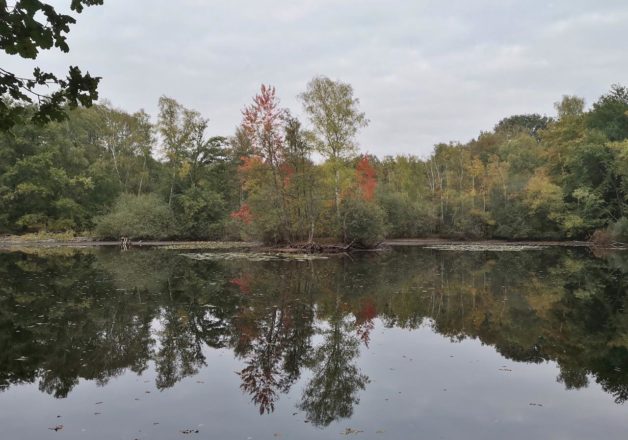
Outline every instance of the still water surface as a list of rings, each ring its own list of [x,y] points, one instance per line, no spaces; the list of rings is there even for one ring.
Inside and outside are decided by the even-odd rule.
[[[338,439],[346,436],[367,439],[628,439],[628,281],[628,254],[596,256],[582,249],[551,249],[517,252],[461,252],[398,247],[390,252],[306,261],[194,260],[175,250],[53,250],[0,253],[0,439]]]

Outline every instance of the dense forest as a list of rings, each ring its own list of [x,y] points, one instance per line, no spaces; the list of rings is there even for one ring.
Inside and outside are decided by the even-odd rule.
[[[154,121],[143,109],[131,114],[105,102],[68,111],[66,120],[41,125],[26,119],[0,135],[0,233],[67,232],[107,239],[256,239],[271,243],[290,243],[332,239],[360,246],[371,246],[386,238],[437,236],[463,238],[544,239],[593,239],[604,242],[628,241],[628,88],[616,84],[587,109],[583,99],[567,95],[555,104],[556,116],[529,114],[506,117],[468,143],[439,143],[427,159],[409,155],[380,158],[360,153],[355,135],[369,123],[350,84],[315,76],[299,97],[306,120],[300,121],[291,111],[282,107],[275,88],[265,85],[242,111],[242,121],[231,136],[212,135],[208,118],[168,97],[159,98],[159,113]]]

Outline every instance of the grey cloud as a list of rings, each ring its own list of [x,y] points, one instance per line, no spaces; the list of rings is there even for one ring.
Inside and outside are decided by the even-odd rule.
[[[296,97],[313,75],[322,74],[351,83],[371,123],[360,135],[362,150],[377,154],[429,154],[435,142],[455,140],[465,141],[494,125],[501,117],[524,112],[554,113],[552,104],[564,94],[578,94],[591,103],[614,82],[627,83],[628,60],[622,47],[628,36],[628,3],[621,1],[554,1],[476,0],[429,1],[375,0],[237,0],[226,2],[203,0],[106,0],[104,6],[86,9],[70,33],[71,52],[67,55],[51,52],[43,54],[37,64],[60,73],[70,64],[77,64],[103,76],[101,94],[118,106],[131,111],[143,108],[155,115],[158,96],[166,94],[208,116],[212,133],[229,135],[240,121],[240,109],[249,102],[261,82],[275,84],[284,104],[300,115],[301,109]],[[4,55],[1,60],[4,67],[25,73],[35,64]]]

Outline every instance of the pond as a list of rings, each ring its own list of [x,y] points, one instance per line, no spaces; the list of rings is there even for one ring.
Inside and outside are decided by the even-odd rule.
[[[347,437],[370,439],[627,439],[628,431],[628,253],[594,256],[587,249],[565,248],[466,251],[399,246],[390,251],[320,259],[248,257],[242,252],[206,257],[201,250],[49,249],[0,253],[0,425],[3,439],[335,439]]]

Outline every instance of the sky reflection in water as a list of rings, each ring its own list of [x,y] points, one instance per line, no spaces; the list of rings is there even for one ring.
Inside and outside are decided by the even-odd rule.
[[[7,439],[61,438],[66,439],[273,438],[342,438],[342,434],[365,438],[571,438],[625,438],[628,428],[625,400],[628,396],[628,316],[626,310],[628,255],[622,253],[596,257],[583,250],[557,249],[520,252],[455,252],[401,247],[389,253],[312,261],[270,262],[189,260],[172,251],[148,250],[56,250],[0,254],[0,425]]]

